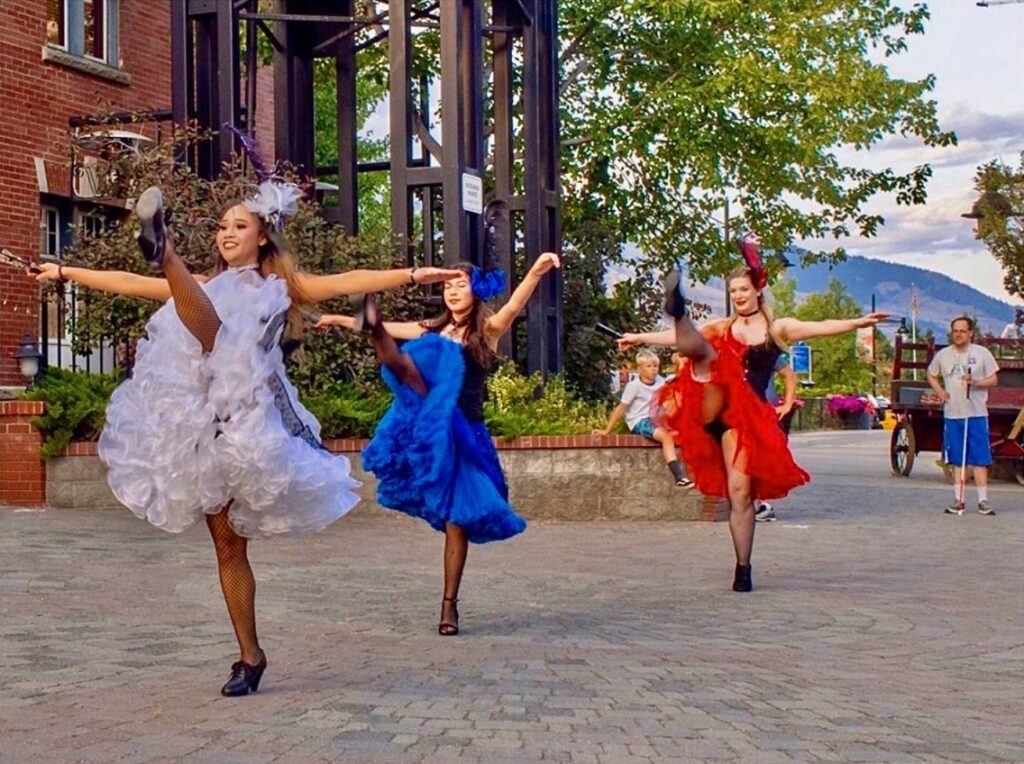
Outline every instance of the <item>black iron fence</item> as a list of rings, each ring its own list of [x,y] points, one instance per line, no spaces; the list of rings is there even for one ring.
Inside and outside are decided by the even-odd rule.
[[[101,337],[95,346],[84,353],[75,353],[72,341],[77,325],[79,310],[87,305],[90,298],[88,290],[82,290],[81,295],[73,283],[66,283],[60,289],[44,293],[39,304],[40,327],[39,332],[43,366],[92,373],[109,373],[116,368],[129,369],[133,356],[133,345],[127,337],[111,336]]]

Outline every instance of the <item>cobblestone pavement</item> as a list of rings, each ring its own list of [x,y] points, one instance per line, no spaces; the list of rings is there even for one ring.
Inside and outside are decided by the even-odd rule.
[[[373,509],[361,510],[313,539],[254,543],[261,636],[270,664],[259,695],[227,700],[218,694],[236,650],[217,584],[212,546],[201,527],[171,538],[123,511],[0,511],[0,760],[7,762],[89,762],[546,761],[579,762],[712,761],[1024,761],[1024,560],[1024,489],[1003,482],[990,492],[998,517],[942,515],[952,491],[925,458],[910,479],[889,477],[884,432],[799,434],[794,449],[816,480],[776,507],[781,521],[757,527],[753,595],[731,593],[732,552],[725,523],[536,523],[518,540],[472,549],[461,599],[463,634],[453,639],[436,636],[442,538],[418,522]]]

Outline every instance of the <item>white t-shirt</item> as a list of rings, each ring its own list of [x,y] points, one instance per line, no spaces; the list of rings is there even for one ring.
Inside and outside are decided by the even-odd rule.
[[[625,418],[628,427],[631,431],[638,421],[650,417],[650,403],[654,393],[665,383],[665,379],[658,374],[651,384],[646,384],[637,376],[625,385],[620,401],[626,405]]]
[[[987,377],[998,371],[999,367],[991,353],[986,348],[972,343],[962,352],[957,349],[955,345],[949,345],[936,353],[927,369],[928,374],[942,377],[945,389],[951,397],[944,405],[944,417],[952,419],[961,419],[972,417],[987,416],[988,388],[981,388],[975,385],[970,387],[970,395],[968,399],[966,386],[962,381],[962,376],[969,372],[975,380]]]

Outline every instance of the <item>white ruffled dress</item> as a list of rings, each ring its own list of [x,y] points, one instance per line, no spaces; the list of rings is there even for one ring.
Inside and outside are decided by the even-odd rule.
[[[147,325],[148,339],[139,340],[133,376],[116,389],[107,410],[106,424],[99,442],[99,455],[108,468],[108,482],[115,496],[137,516],[166,531],[180,533],[207,514],[216,514],[231,500],[228,516],[232,527],[240,536],[251,538],[318,532],[353,508],[358,501],[348,459],[328,453],[319,442],[319,421],[300,403],[295,389],[287,380],[279,341],[290,302],[285,283],[273,276],[264,279],[256,270],[227,270],[203,285],[222,321],[212,352],[207,354],[177,316],[172,300],[158,310]]]

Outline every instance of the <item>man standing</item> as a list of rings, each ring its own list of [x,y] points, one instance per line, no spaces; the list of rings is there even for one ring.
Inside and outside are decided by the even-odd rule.
[[[978,495],[977,511],[984,515],[995,515],[987,497],[988,467],[992,462],[987,409],[988,389],[997,385],[998,364],[986,348],[973,343],[975,326],[972,319],[962,316],[954,319],[950,325],[952,343],[935,354],[927,370],[929,383],[936,394],[944,403],[944,454],[946,463],[955,466],[955,500],[945,509],[945,513],[963,515],[966,496],[966,466],[971,466]]]

